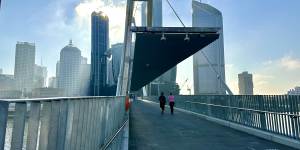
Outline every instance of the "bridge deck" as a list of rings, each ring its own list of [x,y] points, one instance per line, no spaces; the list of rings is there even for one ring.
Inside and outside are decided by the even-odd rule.
[[[241,150],[273,149],[288,150],[293,150],[291,148],[275,143],[241,132],[201,119],[200,117],[181,112],[175,112],[173,116],[170,113],[169,108],[166,108],[165,114],[161,116],[160,112],[159,105],[139,101],[135,101],[131,110],[129,149],[134,150],[182,150],[186,149],[193,150],[218,150],[222,149]]]

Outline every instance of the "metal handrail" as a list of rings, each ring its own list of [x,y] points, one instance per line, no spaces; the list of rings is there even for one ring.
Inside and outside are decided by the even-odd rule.
[[[128,116],[125,122],[124,120],[124,123],[122,125],[113,136],[111,136],[108,142],[99,149],[102,150],[106,150],[108,147],[109,149],[109,147],[115,139],[119,134],[120,132],[121,134],[121,132],[128,122],[129,120]]]
[[[22,99],[0,99],[0,101],[9,102],[9,103],[24,102],[41,101],[48,101],[63,100],[61,99],[68,100],[84,99],[97,98],[110,98],[125,97],[123,96],[82,96],[78,97],[58,97],[42,98],[38,98]]]
[[[267,113],[271,114],[284,115],[290,116],[294,118],[298,117],[299,119],[300,117],[300,115],[294,114],[282,113],[267,111],[252,109],[247,108],[243,108],[237,107],[227,106],[212,104],[205,103],[195,102],[189,101],[185,101],[185,103],[192,103],[211,106],[218,107],[220,107],[234,109],[242,110],[246,111],[250,111],[262,113]]]

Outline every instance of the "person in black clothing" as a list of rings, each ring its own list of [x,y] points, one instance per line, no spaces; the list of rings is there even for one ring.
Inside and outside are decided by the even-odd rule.
[[[163,92],[161,92],[161,96],[159,98],[160,103],[161,113],[162,115],[164,113],[166,101],[166,97],[165,97]]]

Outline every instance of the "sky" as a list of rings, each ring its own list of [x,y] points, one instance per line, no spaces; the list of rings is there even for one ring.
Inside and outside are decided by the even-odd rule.
[[[223,15],[223,26],[224,34],[226,82],[234,93],[238,95],[238,73],[245,71],[252,73],[254,78],[254,94],[284,94],[290,89],[296,86],[300,86],[300,44],[299,40],[300,30],[300,12],[300,0],[291,0],[287,1],[277,0],[202,0],[202,2],[207,3],[220,10]],[[103,11],[108,15],[110,22],[110,44],[118,43],[123,41],[123,37],[125,10],[125,0],[53,0],[49,1],[29,0],[21,4],[19,0],[3,0],[0,12],[0,66],[6,74],[13,74],[15,47],[17,41],[21,41],[34,42],[36,46],[36,64],[42,64],[48,67],[48,76],[55,76],[55,67],[56,63],[59,59],[60,50],[72,39],[74,44],[82,51],[82,55],[90,59],[90,15],[92,11],[97,10]],[[187,26],[191,26],[192,18],[191,0],[170,0],[175,9],[180,17]],[[188,78],[188,83],[191,88],[193,84],[192,57],[178,65],[177,82],[181,85]],[[163,22],[164,26],[182,26],[167,4],[165,0],[163,0]],[[140,18],[140,5],[137,4],[135,14],[136,21],[139,26]],[[187,94],[187,90],[184,86],[182,94]]]

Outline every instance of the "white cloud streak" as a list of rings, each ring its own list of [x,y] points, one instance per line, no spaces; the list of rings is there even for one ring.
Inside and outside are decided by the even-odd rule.
[[[300,69],[300,59],[297,59],[290,56],[286,56],[280,59],[280,66],[288,70],[295,70]]]

